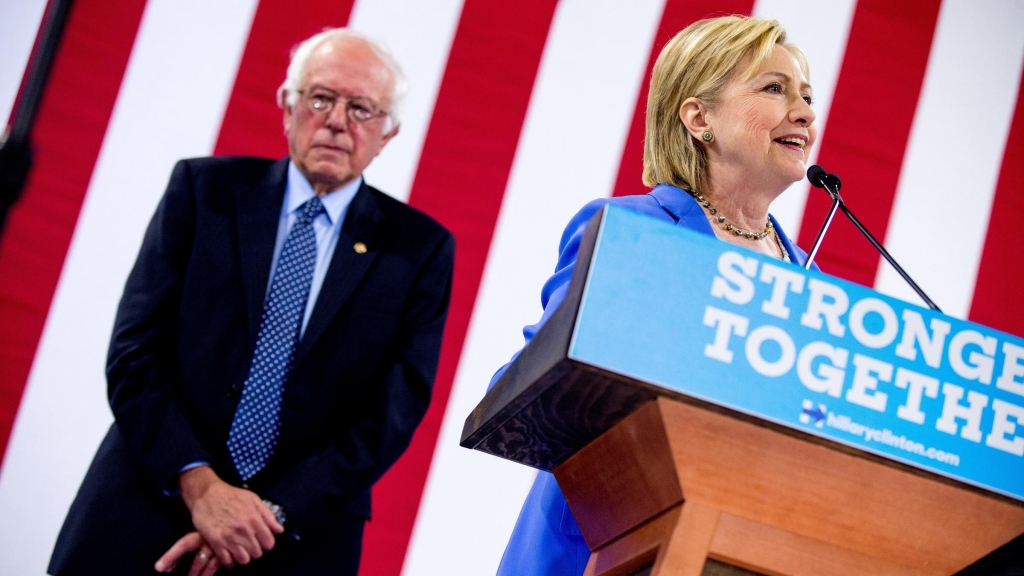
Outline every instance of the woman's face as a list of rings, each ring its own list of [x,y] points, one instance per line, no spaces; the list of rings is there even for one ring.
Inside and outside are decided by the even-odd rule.
[[[810,106],[811,89],[795,57],[783,47],[776,46],[772,54],[748,81],[735,77],[724,88],[719,102],[708,110],[706,119],[715,137],[708,149],[709,167],[714,180],[739,178],[784,190],[790,184],[803,178],[809,153],[817,134],[815,115]]]

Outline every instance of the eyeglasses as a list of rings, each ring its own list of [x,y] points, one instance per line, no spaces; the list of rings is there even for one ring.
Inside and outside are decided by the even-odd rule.
[[[338,103],[342,103],[349,119],[356,123],[364,123],[374,119],[387,116],[390,112],[379,110],[376,104],[368,98],[356,96],[344,98],[330,92],[317,89],[307,93],[304,89],[297,92],[302,96],[307,108],[312,112],[319,114],[326,115],[330,113]]]

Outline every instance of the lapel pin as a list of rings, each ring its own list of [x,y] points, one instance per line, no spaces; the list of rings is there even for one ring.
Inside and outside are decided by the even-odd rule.
[[[362,242],[356,242],[353,247],[354,251],[359,254],[363,254],[367,252],[367,245]]]

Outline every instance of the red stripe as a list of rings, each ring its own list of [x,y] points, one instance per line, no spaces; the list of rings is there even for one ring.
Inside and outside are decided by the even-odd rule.
[[[410,195],[410,204],[432,215],[453,232],[457,241],[454,284],[439,369],[430,408],[408,451],[375,487],[375,518],[367,530],[361,575],[400,575],[410,536],[460,356],[525,115],[556,4],[554,0],[521,0],[512,11],[503,3],[468,0],[463,9]]]
[[[34,164],[20,202],[10,211],[0,247],[0,423],[0,448],[5,449],[50,305],[136,35],[145,3],[140,0],[79,0],[72,9],[31,136],[35,152]]]
[[[287,142],[282,136],[282,110],[277,106],[276,93],[283,80],[293,47],[304,39],[329,27],[344,27],[350,16],[353,0],[310,2],[294,2],[286,0],[260,0],[257,9],[214,151],[214,155],[246,155],[280,158],[287,154]]]
[[[845,54],[818,159],[823,167],[842,176],[844,197],[851,209],[871,232],[881,240],[887,228],[907,143],[923,80],[940,5],[938,1],[903,3],[884,0],[860,0],[856,6]],[[874,283],[879,262],[879,255],[856,228],[840,215],[829,230],[815,261],[828,273],[871,287]],[[801,246],[810,248],[831,203],[824,193],[812,189],[803,218],[799,240]]]
[[[976,281],[972,305],[969,316],[971,320],[1024,338],[1024,307],[1020,303],[1021,287],[1024,283],[1024,268],[1021,264],[1020,240],[1015,232],[1024,216],[1024,136],[1024,80],[1022,80],[997,183],[987,235]]]
[[[654,64],[664,45],[681,30],[692,23],[704,18],[729,14],[751,14],[753,0],[724,0],[720,1],[706,0],[697,1],[689,0],[668,0],[665,6],[647,66],[643,82],[628,135],[614,189],[613,196],[645,194],[650,190],[642,183],[643,161],[643,141],[645,129],[645,114],[651,76]]]

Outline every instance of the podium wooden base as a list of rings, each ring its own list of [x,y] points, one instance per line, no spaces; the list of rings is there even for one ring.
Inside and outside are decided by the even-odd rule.
[[[586,576],[628,576],[650,565],[652,576],[700,575],[708,557],[760,573],[802,576],[869,574],[904,575],[949,575],[1024,532],[1024,505],[855,451],[819,443],[680,402],[663,398],[650,402],[556,468],[554,472],[592,552]]]

